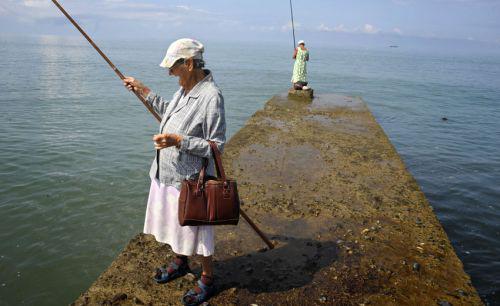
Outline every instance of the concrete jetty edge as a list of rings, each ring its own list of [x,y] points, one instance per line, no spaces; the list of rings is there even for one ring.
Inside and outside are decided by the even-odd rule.
[[[426,198],[386,135],[361,98],[333,94],[317,95],[311,102],[283,95],[272,97],[227,143],[223,157],[227,175],[238,180],[240,196],[245,202],[243,208],[276,245],[275,249],[267,250],[264,244],[243,220],[236,226],[217,227],[215,265],[218,293],[208,302],[215,305],[483,305],[478,295]],[[196,259],[190,262],[194,273],[162,285],[156,284],[152,278],[155,268],[168,262],[174,256],[168,246],[156,242],[153,236],[140,234],[133,238],[109,267],[73,304],[78,305],[109,304],[134,305],[179,305],[182,294],[193,286],[200,273],[200,264]]]

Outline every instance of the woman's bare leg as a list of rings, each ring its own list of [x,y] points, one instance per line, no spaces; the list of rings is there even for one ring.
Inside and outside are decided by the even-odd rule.
[[[202,264],[202,275],[209,276],[207,277],[212,278],[213,276],[213,263],[212,256],[206,256],[208,257],[202,256],[201,260]]]
[[[186,303],[193,303],[201,298],[203,302],[213,294],[213,263],[212,256],[208,256],[206,257],[202,256],[201,259],[202,265],[202,269],[201,282],[206,286],[197,286],[193,289],[185,293],[182,300]],[[199,295],[203,293],[203,297]],[[201,287],[206,288],[201,290]]]

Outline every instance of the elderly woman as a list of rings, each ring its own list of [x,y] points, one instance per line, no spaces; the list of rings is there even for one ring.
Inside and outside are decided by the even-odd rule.
[[[128,89],[140,93],[162,119],[158,134],[153,137],[156,155],[150,171],[151,184],[145,219],[144,233],[153,234],[157,241],[169,244],[176,255],[175,259],[167,266],[158,269],[154,279],[159,283],[165,283],[189,273],[188,256],[196,254],[201,255],[202,274],[197,287],[187,292],[183,297],[184,305],[197,305],[208,299],[214,292],[212,256],[214,252],[214,231],[212,226],[180,226],[178,219],[178,200],[182,180],[192,178],[198,174],[205,158],[209,159],[209,174],[213,175],[213,159],[208,141],[214,141],[221,151],[225,142],[225,133],[226,129],[223,97],[209,70],[204,70],[203,52],[204,48],[200,42],[192,39],[179,39],[171,44],[160,66],[168,69],[169,74],[178,77],[180,88],[169,101],[157,95],[139,81],[131,77],[124,78],[124,84]]]
[[[302,39],[298,43],[298,47],[294,49],[293,59],[295,59],[292,78],[291,82],[293,83],[293,87],[297,90],[308,89],[306,85],[308,84],[307,79],[307,71],[306,62],[309,61],[309,51],[305,47],[305,43]]]

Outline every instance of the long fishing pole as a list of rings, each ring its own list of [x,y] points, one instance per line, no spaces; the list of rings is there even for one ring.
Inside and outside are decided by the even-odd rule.
[[[122,81],[125,77],[118,69],[100,49],[93,41],[85,32],[74,20],[56,0],[51,0],[59,9],[69,20],[87,40],[94,48],[103,58],[117,75]],[[161,121],[161,118],[154,110],[145,100],[139,92],[133,91],[137,98],[142,102],[158,121]]]
[[[290,5],[291,21],[292,27],[293,41],[293,45],[294,49],[296,47],[296,43],[294,27],[293,10],[292,4],[292,0],[289,0]]]
[[[56,6],[69,20],[79,31],[87,40],[94,48],[104,59],[113,70],[120,78],[122,81],[125,77],[118,69],[100,49],[93,41],[65,10],[58,2],[57,0],[51,0]],[[271,250],[275,247],[271,242],[255,224],[248,216],[244,211],[240,210],[240,212],[243,217],[252,228],[266,244]],[[159,122],[161,118],[154,110],[145,100],[139,92],[134,91],[134,93],[137,97],[147,108]]]

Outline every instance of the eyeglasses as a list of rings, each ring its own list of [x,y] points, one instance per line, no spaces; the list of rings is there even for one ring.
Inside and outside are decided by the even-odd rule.
[[[178,59],[169,69],[169,72],[172,72],[172,70],[185,62],[185,59],[181,58],[182,59]]]

